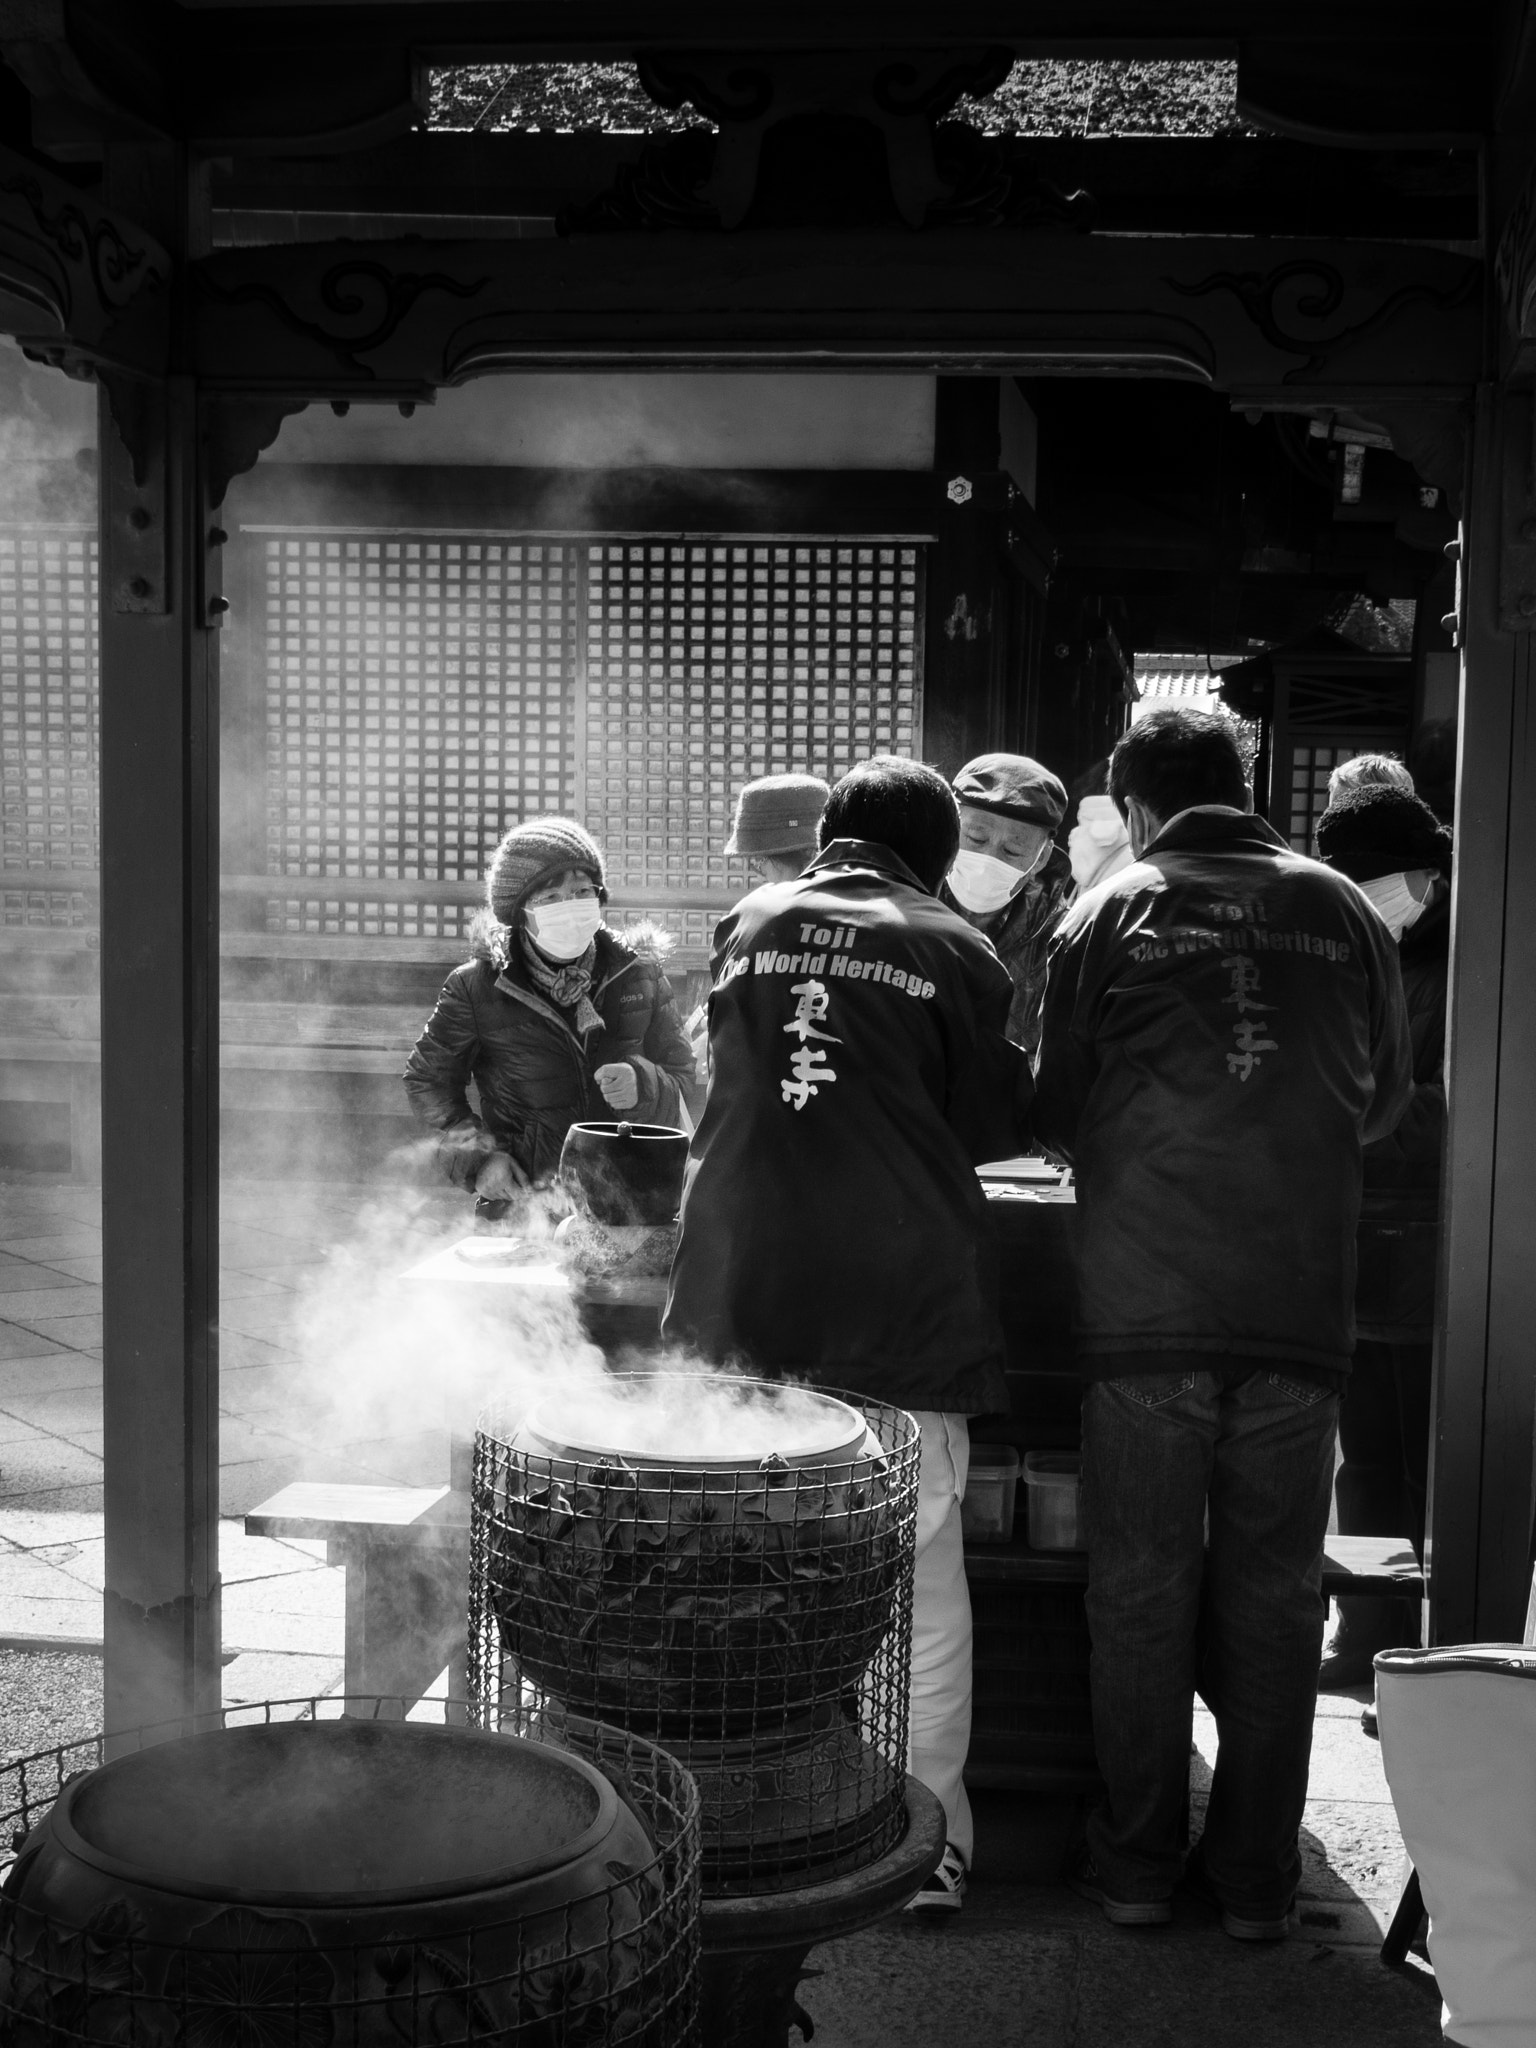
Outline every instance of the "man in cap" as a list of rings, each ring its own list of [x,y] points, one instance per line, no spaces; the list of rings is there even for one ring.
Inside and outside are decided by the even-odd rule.
[[[756,883],[792,880],[803,872],[818,851],[818,827],[830,794],[829,784],[810,774],[786,773],[759,778],[745,785],[738,798],[732,834],[724,849],[726,857],[743,859]]]
[[[1366,1147],[1355,1290],[1356,1349],[1338,1421],[1342,1464],[1334,1480],[1341,1534],[1407,1537],[1422,1557],[1431,1409],[1431,1352],[1435,1308],[1440,1168],[1446,1113],[1444,1074],[1452,838],[1428,806],[1402,786],[1380,782],[1337,789],[1316,828],[1319,858],[1364,889],[1397,945],[1412,1045],[1413,1091],[1396,1129]],[[1340,1600],[1338,1628],[1322,1660],[1323,1690],[1371,1684],[1374,1652],[1421,1639],[1416,1602],[1355,1595]]]
[[[961,846],[946,881],[942,897],[990,940],[1010,975],[1015,991],[1008,1022],[1009,1037],[1032,1053],[1038,1048],[1048,944],[1073,883],[1069,856],[1051,843],[1068,807],[1065,787],[1053,773],[1029,757],[994,752],[973,759],[955,775],[952,786],[960,807]]]

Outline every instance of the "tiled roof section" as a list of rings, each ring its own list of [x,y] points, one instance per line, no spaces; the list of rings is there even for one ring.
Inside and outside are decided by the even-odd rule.
[[[992,135],[1213,135],[1240,130],[1235,107],[1236,65],[1226,61],[1090,61],[1020,60],[1002,86],[983,100],[961,100],[955,114]],[[699,117],[688,107],[671,113],[655,105],[641,89],[633,63],[548,63],[450,66],[431,73],[429,125],[435,128],[516,132],[572,130],[618,132],[662,131],[695,125]]]
[[[1229,664],[1230,657],[1216,657],[1208,664],[1205,654],[1137,653],[1134,658],[1134,675],[1140,701],[1144,703],[1188,702],[1203,708],[1222,709],[1214,694],[1219,681],[1219,670]]]

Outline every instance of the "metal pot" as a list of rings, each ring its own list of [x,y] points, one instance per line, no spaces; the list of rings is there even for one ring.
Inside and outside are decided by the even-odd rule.
[[[465,2026],[506,2037],[564,2006],[571,1967],[608,2023],[602,2039],[644,2039],[645,1932],[662,1885],[646,1827],[599,1770],[562,1749],[474,1730],[346,1719],[234,1727],[166,1742],[120,1758],[71,1782],[25,1843],[0,1895],[0,2013],[35,2025],[40,2039],[166,2044],[223,2039],[316,2048],[334,2039],[371,2045],[462,2037]]]
[[[565,1137],[560,1160],[560,1176],[577,1209],[599,1223],[612,1226],[663,1225],[673,1222],[680,1204],[689,1141],[686,1133],[673,1127],[626,1121],[573,1123]]]

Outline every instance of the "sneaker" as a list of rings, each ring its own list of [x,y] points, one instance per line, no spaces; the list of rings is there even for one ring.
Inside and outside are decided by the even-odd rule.
[[[1183,1883],[1184,1889],[1219,1912],[1224,1933],[1234,1940],[1250,1942],[1275,1942],[1287,1939],[1290,1931],[1291,1902],[1279,1915],[1267,1916],[1232,1910],[1225,1904],[1199,1861],[1193,1857],[1186,1869]]]
[[[967,1881],[966,1866],[955,1846],[947,1843],[938,1867],[921,1889],[906,1902],[904,1910],[925,1915],[958,1912],[963,1904]]]
[[[1379,1729],[1376,1704],[1372,1702],[1364,1707],[1361,1717],[1361,1729],[1369,1738],[1379,1741]]]
[[[1171,1900],[1133,1901],[1116,1898],[1108,1893],[1088,1849],[1084,1845],[1070,1862],[1066,1875],[1068,1886],[1080,1896],[1099,1906],[1105,1917],[1113,1925],[1127,1927],[1164,1925],[1172,1921],[1173,1914]]]

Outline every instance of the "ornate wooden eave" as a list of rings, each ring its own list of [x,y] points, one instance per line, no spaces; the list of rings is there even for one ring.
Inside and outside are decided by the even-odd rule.
[[[154,373],[165,368],[170,309],[171,259],[141,228],[100,206],[35,161],[0,146],[0,325],[31,353],[78,376],[102,369]]]
[[[805,365],[821,361],[888,367],[1140,372],[1210,382],[1246,402],[1346,404],[1394,397],[1455,403],[1476,381],[1480,340],[1480,265],[1446,251],[1386,245],[1008,234],[960,230],[922,234],[611,235],[559,241],[336,243],[222,251],[193,266],[193,327],[199,375],[213,388],[338,401],[416,401],[475,375],[512,367],[603,364]]]

